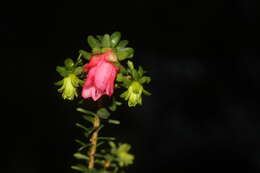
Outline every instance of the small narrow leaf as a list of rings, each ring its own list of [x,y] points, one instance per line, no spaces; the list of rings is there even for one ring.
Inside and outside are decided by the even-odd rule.
[[[84,50],[79,50],[79,52],[86,60],[90,60],[91,56],[91,53],[88,52]]]
[[[139,65],[138,72],[139,76],[143,76],[144,72],[143,68],[140,66]]]
[[[77,108],[76,110],[79,112],[83,113],[94,116],[97,115],[93,112],[88,110],[86,110],[82,108]]]
[[[117,49],[116,53],[120,61],[121,61],[128,58],[132,58],[134,54],[134,49],[132,48],[120,48],[122,49]]]
[[[100,44],[99,41],[92,36],[90,36],[92,35],[88,36],[87,41],[89,45],[92,49],[99,48],[100,48]]]
[[[106,142],[100,142],[95,146],[98,147],[105,143]]]
[[[118,49],[125,48],[127,46],[128,42],[127,40],[121,40],[117,46],[116,48]]]
[[[85,132],[84,135],[85,137],[89,137],[97,128],[91,128],[90,130]]]
[[[67,77],[69,73],[67,71],[65,68],[65,67],[58,66],[57,65],[56,70],[62,77]]]
[[[76,75],[80,75],[78,74],[82,73],[83,68],[80,66],[76,68],[75,68],[74,72]]]
[[[87,132],[88,132],[92,129],[90,129],[81,124],[77,123],[76,122],[76,126],[86,131]]]
[[[143,77],[138,81],[142,84],[146,83],[150,83],[151,79],[150,77],[146,76],[145,76]]]
[[[98,137],[99,140],[110,140],[108,141],[112,140],[116,140],[115,139],[114,137]]]
[[[80,140],[76,139],[75,142],[79,143],[80,145],[84,146],[89,145]]]
[[[54,85],[58,86],[63,85],[63,80],[61,80],[59,81],[54,83]]]
[[[100,118],[107,119],[110,115],[110,114],[106,108],[100,108],[97,112],[97,114]]]
[[[108,121],[109,123],[119,125],[120,123],[120,121],[116,120],[109,119]]]
[[[107,34],[105,34],[102,40],[102,47],[105,48],[110,48],[111,47],[111,43],[110,36]]]
[[[94,119],[95,118],[85,115],[83,115],[83,118],[91,123],[93,123]]]
[[[103,39],[103,36],[102,35],[98,35],[96,36],[101,43]]]
[[[89,157],[81,153],[75,153],[73,156],[78,159],[89,160]]]
[[[78,165],[71,166],[72,169],[83,172],[86,173],[84,172],[88,172],[88,168],[85,166],[80,164]]]
[[[86,148],[92,145],[93,144],[87,143],[89,144],[84,143],[84,142],[77,139],[74,141],[78,143],[82,146],[77,150],[80,151],[81,151]]]
[[[112,47],[115,47],[119,42],[121,38],[121,33],[119,32],[114,32],[111,36],[111,41]]]
[[[148,96],[153,95],[151,93],[144,89],[143,90],[144,95]]]

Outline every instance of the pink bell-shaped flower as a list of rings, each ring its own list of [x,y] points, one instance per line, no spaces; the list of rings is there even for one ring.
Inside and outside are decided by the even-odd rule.
[[[94,55],[91,59],[89,63],[84,66],[84,71],[88,73],[82,91],[82,97],[85,98],[90,98],[90,97],[95,101],[99,99],[102,95],[107,95],[111,96],[113,94],[114,90],[114,83],[116,76],[116,75],[119,70],[112,62],[114,62],[117,60],[116,56],[112,50],[110,50],[102,54],[100,54]]]

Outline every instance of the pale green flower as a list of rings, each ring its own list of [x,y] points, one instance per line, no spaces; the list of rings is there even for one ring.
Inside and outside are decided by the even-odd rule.
[[[133,164],[134,157],[133,155],[128,153],[129,149],[130,151],[131,146],[128,144],[119,144],[119,146],[117,150],[117,155],[119,159],[119,164],[121,167],[131,165],[129,164]]]
[[[143,91],[143,87],[139,82],[135,81],[133,81],[129,87],[128,90],[121,94],[121,97],[125,99],[126,100],[128,100],[128,105],[129,107],[133,107],[137,105],[135,104],[140,104],[141,106],[142,102],[142,98],[141,96]]]
[[[82,82],[83,81],[79,79],[75,74],[72,73],[70,74],[62,80],[56,83],[56,85],[62,85],[61,88],[58,89],[58,92],[62,93],[62,95],[63,99],[74,100],[72,99],[75,99],[73,98],[78,96],[77,91],[77,87],[79,87]]]
[[[116,159],[119,164],[119,166],[123,167],[127,166],[131,164],[133,164],[134,159],[134,155],[133,155],[129,153],[128,153],[131,148],[131,146],[129,144],[125,143],[119,143],[119,144],[118,148],[115,143],[110,141],[109,143],[111,147],[111,153],[116,156]]]

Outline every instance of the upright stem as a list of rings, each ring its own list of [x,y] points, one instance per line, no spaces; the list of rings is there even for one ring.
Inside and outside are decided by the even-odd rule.
[[[97,145],[98,134],[99,130],[98,128],[100,125],[100,120],[97,114],[94,118],[93,124],[93,128],[97,128],[96,129],[92,134],[91,138],[90,139],[91,146],[89,150],[88,155],[89,157],[88,168],[94,168],[95,158],[96,149]]]

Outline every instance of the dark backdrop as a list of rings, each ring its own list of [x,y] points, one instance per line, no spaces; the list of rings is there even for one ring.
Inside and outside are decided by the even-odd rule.
[[[72,141],[80,135],[80,130],[73,125],[81,118],[70,103],[62,100],[53,83],[60,79],[55,69],[55,65],[61,65],[66,57],[76,57],[79,49],[87,49],[86,40],[87,35],[111,33],[115,31],[120,31],[125,39],[129,39],[130,45],[136,49],[135,61],[146,69],[152,77],[152,82],[148,89],[154,94],[149,97],[144,97],[144,105],[130,110],[126,113],[114,115],[121,121],[121,126],[108,128],[113,135],[124,141],[131,143],[133,147],[132,151],[136,156],[135,164],[127,172],[155,172],[220,172],[227,171],[260,172],[259,106],[257,94],[259,87],[260,62],[259,55],[259,43],[257,19],[257,0],[240,0],[236,1],[222,0],[205,0],[201,1],[189,0],[174,0],[170,2],[160,1],[131,1],[110,1],[87,1],[81,2],[77,1],[29,2],[25,1],[11,2],[0,7],[1,56],[1,129],[1,142],[4,146],[1,158],[5,160],[2,172],[19,173],[44,173],[48,172],[71,173],[69,166],[77,161],[72,156],[78,146]]]

